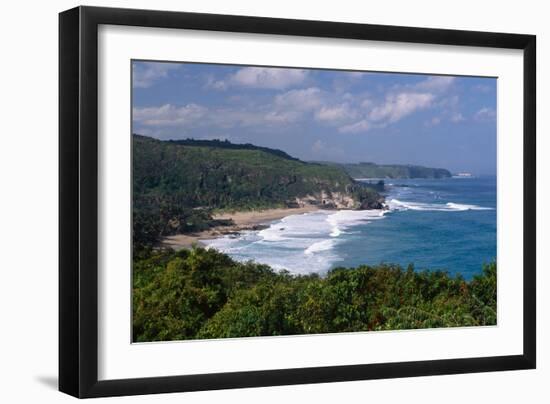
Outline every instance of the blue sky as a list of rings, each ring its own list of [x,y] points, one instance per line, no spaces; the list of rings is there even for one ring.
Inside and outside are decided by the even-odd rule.
[[[454,172],[467,171],[477,174],[496,174],[496,78],[484,78],[304,69],[277,68],[187,63],[166,63],[133,61],[133,132],[162,139],[227,139],[235,143],[249,143],[281,149],[302,160],[415,164],[446,168]]]

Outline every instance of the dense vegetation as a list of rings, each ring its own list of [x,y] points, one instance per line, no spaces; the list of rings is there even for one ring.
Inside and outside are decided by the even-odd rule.
[[[451,173],[448,170],[439,168],[431,168],[413,165],[381,165],[365,162],[354,164],[342,164],[342,166],[351,177],[356,178],[446,178],[451,177]]]
[[[345,196],[351,198],[358,208],[378,207],[381,197],[377,192],[354,181],[341,167],[307,163],[294,158],[281,151],[246,144],[238,145],[223,141],[190,140],[174,141],[161,141],[142,136],[133,135],[133,229],[135,246],[141,247],[154,243],[164,236],[172,234],[199,231],[228,223],[212,220],[212,209],[240,210],[275,207],[294,207],[297,198],[310,197],[309,203],[316,203],[331,208],[337,197]]]
[[[411,267],[404,269],[394,265],[362,266],[353,269],[336,268],[323,277],[317,275],[295,276],[285,272],[276,273],[267,266],[254,263],[239,263],[216,251],[197,248],[176,252],[169,250],[141,250],[134,260],[133,341],[161,341],[190,339],[325,333],[359,331],[488,325],[496,325],[496,263],[484,265],[482,273],[469,281],[440,272],[417,272]]]
[[[213,147],[225,149],[240,150],[257,150],[265,152],[276,156],[295,161],[299,161],[299,159],[293,157],[281,150],[264,147],[259,146],[248,143],[244,144],[236,144],[226,140],[212,139],[214,140],[188,139],[183,139],[181,140],[169,140],[168,143],[179,145],[192,146]]]

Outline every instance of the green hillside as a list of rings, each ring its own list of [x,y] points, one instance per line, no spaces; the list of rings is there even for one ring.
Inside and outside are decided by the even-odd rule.
[[[433,168],[411,165],[379,165],[372,163],[363,162],[355,164],[343,164],[342,166],[352,178],[446,178],[451,177],[451,173],[448,170],[439,168]]]
[[[381,197],[377,192],[354,181],[341,167],[302,162],[281,151],[248,145],[239,145],[217,141],[162,141],[138,135],[133,135],[133,187],[134,241],[139,244],[146,245],[156,242],[160,237],[170,234],[204,230],[224,223],[212,220],[211,215],[212,209],[225,210],[241,210],[278,207],[294,207],[306,204],[318,205],[327,208],[363,208],[380,207]]]

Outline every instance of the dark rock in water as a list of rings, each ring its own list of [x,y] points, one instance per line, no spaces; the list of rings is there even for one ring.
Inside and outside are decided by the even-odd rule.
[[[378,209],[383,209],[384,207],[383,203],[385,199],[379,199],[375,200],[364,200],[361,204],[360,208],[361,210]]]
[[[270,227],[269,225],[261,224],[256,224],[258,225],[253,225],[248,228],[250,230],[259,231],[257,230],[262,230],[266,229]]]

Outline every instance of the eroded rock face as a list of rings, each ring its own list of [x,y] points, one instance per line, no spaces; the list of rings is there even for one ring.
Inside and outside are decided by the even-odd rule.
[[[295,200],[288,203],[287,206],[298,207],[311,206],[311,205],[326,209],[356,209],[360,208],[360,203],[349,195],[343,193],[335,192],[331,193],[323,191],[321,193],[314,195],[307,195],[301,198],[295,198]]]

